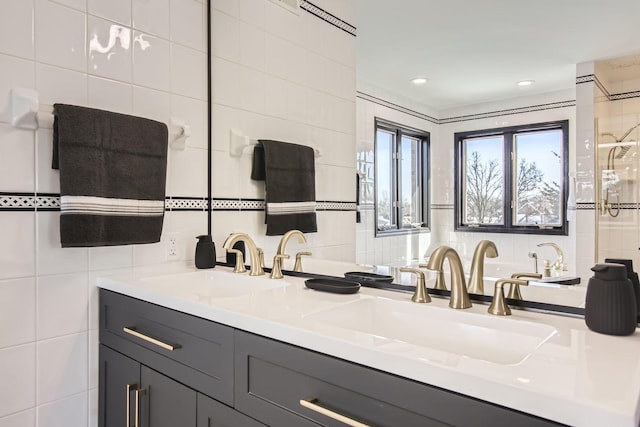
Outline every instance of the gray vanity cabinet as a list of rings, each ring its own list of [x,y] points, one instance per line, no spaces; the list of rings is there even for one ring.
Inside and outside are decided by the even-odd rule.
[[[100,372],[99,427],[121,427],[125,425],[164,427],[185,426],[196,426],[196,392],[169,378],[105,346],[100,347]]]
[[[370,426],[407,427],[466,426],[483,427],[528,427],[559,426],[557,423],[464,396],[291,345],[236,330],[235,363],[236,375],[235,406],[238,410],[260,420],[268,425],[281,427],[316,426],[342,427],[346,425],[360,425],[336,420],[341,417]]]

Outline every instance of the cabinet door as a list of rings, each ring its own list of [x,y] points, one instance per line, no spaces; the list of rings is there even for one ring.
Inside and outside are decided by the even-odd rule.
[[[143,391],[142,402],[141,426],[148,427],[196,427],[196,405],[197,393],[193,390],[143,365],[140,367],[141,385]]]
[[[140,369],[141,364],[103,345],[100,345],[99,358],[99,427],[120,427],[133,425],[135,398],[135,389],[139,387]]]
[[[198,393],[197,408],[197,427],[265,427],[264,425],[247,416],[208,397]]]

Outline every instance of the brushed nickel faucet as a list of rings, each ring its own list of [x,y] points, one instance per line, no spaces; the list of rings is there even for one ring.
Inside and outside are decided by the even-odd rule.
[[[521,300],[523,299],[520,291],[519,284],[511,283],[507,297],[507,298],[517,300]],[[511,275],[511,278],[519,279],[522,278],[541,279],[543,274],[535,273],[515,273]]]
[[[295,236],[299,244],[306,243],[306,239],[304,235],[300,230],[295,229],[287,232],[283,235],[279,243],[277,248],[276,255],[286,255],[286,246],[288,242],[291,238]],[[278,267],[281,271],[283,268],[283,261],[284,257],[280,257],[278,258],[274,258],[274,265],[277,261]],[[309,252],[304,255],[311,255],[311,253]]]
[[[250,272],[250,276],[265,275],[262,265],[260,251],[253,240],[245,233],[234,233],[227,237],[222,247],[228,251],[235,251],[232,246],[239,241],[243,241],[248,249],[249,250],[251,267]],[[236,251],[236,265],[233,272],[245,272],[244,262],[241,251]]]
[[[484,295],[484,285],[483,281],[484,273],[484,264],[485,256],[491,258],[495,258],[498,256],[498,252],[494,242],[487,240],[482,240],[477,245],[474,251],[471,267],[469,281],[467,288],[469,293],[475,294]]]
[[[416,288],[414,294],[411,299],[413,302],[420,303],[428,303],[432,301],[427,291],[425,280],[424,272],[418,269],[406,267],[401,267],[400,270],[402,272],[407,272],[412,273],[416,275]]]
[[[563,252],[559,245],[555,243],[551,242],[544,242],[537,245],[539,247],[549,246],[554,248],[557,256],[556,260],[553,264],[548,260],[544,261],[545,272],[545,276],[548,277],[550,276],[550,270],[552,269],[556,271],[566,271],[568,266],[564,263]]]
[[[511,311],[506,302],[504,292],[504,285],[509,283],[513,285],[524,286],[528,286],[528,280],[524,280],[515,278],[511,278],[507,279],[498,279],[495,283],[495,290],[493,299],[491,304],[487,311],[489,313],[494,315],[505,316],[511,315]]]
[[[450,308],[459,309],[471,308],[471,304],[467,290],[462,263],[458,254],[453,248],[446,246],[440,246],[432,253],[426,266],[429,270],[443,271],[443,265],[445,258],[449,261],[451,280],[451,295],[449,305]]]

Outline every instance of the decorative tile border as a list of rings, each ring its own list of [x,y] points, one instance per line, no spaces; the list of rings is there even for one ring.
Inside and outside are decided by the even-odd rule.
[[[598,78],[595,74],[586,75],[580,76],[576,78],[576,84],[580,84],[589,83],[593,82],[596,86],[606,97],[610,101],[620,100],[640,97],[640,91],[636,91],[617,93],[613,94],[608,91],[604,85]]]
[[[454,205],[452,204],[438,204],[434,203],[430,206],[432,210],[452,210],[454,209]]]
[[[178,211],[202,211],[207,209],[206,198],[193,198],[187,197],[183,198],[177,197],[168,197],[165,202],[165,210]]]
[[[31,211],[35,210],[36,203],[35,194],[23,193],[0,193],[0,210],[5,211]]]
[[[310,2],[306,0],[300,0],[300,8],[308,12],[318,18],[344,31],[353,36],[356,36],[356,27],[352,25],[330,13]]]

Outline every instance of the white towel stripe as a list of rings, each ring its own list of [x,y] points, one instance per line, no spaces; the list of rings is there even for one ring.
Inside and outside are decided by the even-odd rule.
[[[110,215],[125,216],[159,216],[164,214],[164,200],[143,200],[129,199],[107,198],[92,196],[61,196],[61,213],[76,214]]]
[[[311,213],[315,212],[316,203],[314,200],[309,202],[293,202],[271,203],[267,203],[267,215],[281,215],[290,214],[307,213]]]

